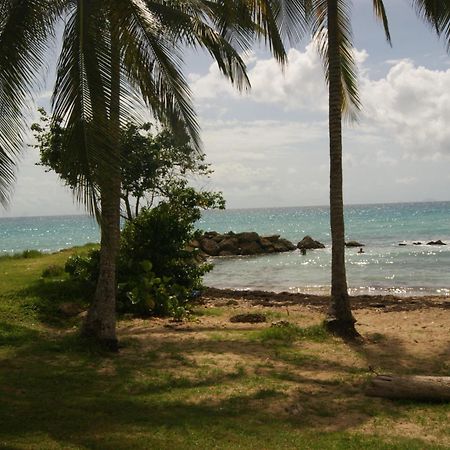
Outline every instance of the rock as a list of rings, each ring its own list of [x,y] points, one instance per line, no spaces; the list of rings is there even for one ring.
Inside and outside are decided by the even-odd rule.
[[[211,256],[217,256],[219,252],[219,247],[217,243],[211,239],[209,239],[205,237],[201,240],[200,244],[200,248],[207,254]]]
[[[361,243],[360,243],[356,241],[352,240],[345,243],[345,246],[348,247],[363,247],[366,245]]]
[[[422,245],[422,242],[418,241],[417,242],[413,242],[413,245]]]
[[[218,256],[234,256],[237,254],[230,251],[225,250],[221,250],[221,252],[220,250]]]
[[[237,234],[236,235],[240,242],[253,242],[261,240],[257,232],[242,232]]]
[[[232,254],[237,254],[239,251],[239,240],[235,237],[225,237],[225,238],[221,240],[218,244],[219,248],[219,252],[223,252],[224,251],[229,252]]]
[[[237,323],[237,322],[244,323],[259,323],[266,322],[266,318],[264,314],[256,313],[249,313],[247,314],[241,314],[233,316],[230,318],[230,322]]]
[[[314,249],[325,248],[325,245],[313,239],[309,236],[305,236],[297,245],[297,248],[302,249]]]
[[[246,232],[236,233],[232,232],[221,234],[214,232],[208,232],[194,240],[187,245],[186,249],[194,254],[194,250],[198,248],[198,257],[204,259],[211,256],[252,255],[291,251],[296,249],[293,243],[276,235],[261,237],[257,232]]]
[[[438,241],[431,241],[426,244],[427,245],[446,245],[445,243],[440,240],[436,240]]]
[[[219,233],[214,231],[208,231],[210,232],[205,232],[203,236],[210,239],[219,235]]]
[[[273,242],[264,237],[261,237],[260,242],[260,244],[263,248],[265,252],[270,253],[275,252],[275,248]]]
[[[280,235],[271,235],[269,236],[262,236],[261,239],[264,239],[271,242],[275,242],[279,240],[280,239]]]
[[[397,245],[401,246],[407,246],[407,243],[402,242]]]
[[[240,254],[245,255],[251,255],[263,253],[264,251],[263,249],[258,242],[252,241],[254,242],[247,242],[245,241],[240,243]]]
[[[285,239],[282,238],[273,244],[276,252],[283,252],[292,251],[296,249],[296,246],[291,242]]]

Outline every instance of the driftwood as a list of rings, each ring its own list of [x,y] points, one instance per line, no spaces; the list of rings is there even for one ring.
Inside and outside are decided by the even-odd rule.
[[[396,399],[426,400],[435,401],[450,401],[450,377],[428,376],[399,376],[379,375],[372,379],[366,391],[366,395]]]

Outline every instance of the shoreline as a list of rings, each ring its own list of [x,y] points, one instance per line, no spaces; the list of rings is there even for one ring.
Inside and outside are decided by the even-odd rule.
[[[282,307],[295,306],[293,305],[310,307],[317,310],[326,311],[330,302],[330,295],[322,295],[298,293],[282,292],[278,293],[269,291],[257,290],[248,290],[220,289],[212,287],[207,287],[202,293],[200,298],[216,301],[225,301],[225,304],[235,301],[246,301],[254,305]],[[354,296],[350,295],[351,308],[355,310],[362,309],[370,309],[381,310],[386,312],[393,311],[411,311],[429,308],[436,308],[444,310],[450,310],[450,297],[434,295],[424,296],[412,296],[402,297],[391,295],[358,295]]]

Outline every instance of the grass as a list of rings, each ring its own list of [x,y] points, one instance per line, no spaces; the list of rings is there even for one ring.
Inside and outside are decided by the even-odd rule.
[[[63,316],[59,311],[60,305],[70,302],[86,307],[77,289],[60,273],[42,279],[43,271],[50,267],[62,267],[65,261],[75,250],[32,258],[0,258],[0,449],[194,449],[420,449],[445,448],[450,438],[447,428],[449,405],[433,405],[386,401],[364,397],[360,391],[367,376],[362,355],[328,336],[319,323],[301,325],[294,323],[279,327],[228,324],[226,328],[201,327],[201,320],[187,323],[187,332],[175,331],[153,322],[123,320],[120,325],[123,348],[118,355],[106,354],[77,338],[77,328],[80,318]],[[229,314],[226,307],[205,309],[208,321],[221,320]],[[403,431],[403,423],[425,430],[431,438]]]
[[[322,342],[330,338],[322,325],[315,325],[307,327],[300,327],[289,322],[279,322],[267,328],[253,332],[253,338],[262,342],[268,342],[275,341],[288,344],[300,339],[309,340],[316,342]]]

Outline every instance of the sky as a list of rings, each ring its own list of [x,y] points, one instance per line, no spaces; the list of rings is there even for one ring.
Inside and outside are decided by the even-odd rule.
[[[223,191],[228,208],[241,208],[327,205],[329,196],[328,187],[329,168],[328,155],[327,96],[321,61],[314,46],[308,38],[288,50],[289,62],[283,73],[279,65],[261,46],[246,57],[252,89],[246,93],[239,93],[219,72],[217,67],[206,54],[190,52],[185,55],[185,72],[190,82],[199,119],[205,154],[215,172],[210,179],[196,182],[203,188]],[[357,123],[345,125],[343,146],[344,172],[344,199],[346,204],[450,200],[450,57],[446,52],[445,43],[417,18],[406,0],[389,0],[385,2],[390,23],[393,48],[389,46],[367,0],[354,0],[352,18],[356,60],[359,68],[360,91],[363,107]],[[26,150],[20,165],[14,195],[8,210],[0,209],[0,217],[71,214],[84,213],[83,207],[75,204],[71,194],[54,175],[35,165],[38,158],[37,150],[28,146],[33,143],[31,137],[25,142]],[[36,104],[48,107],[50,85],[37,95]],[[52,80],[51,63],[48,76]]]

